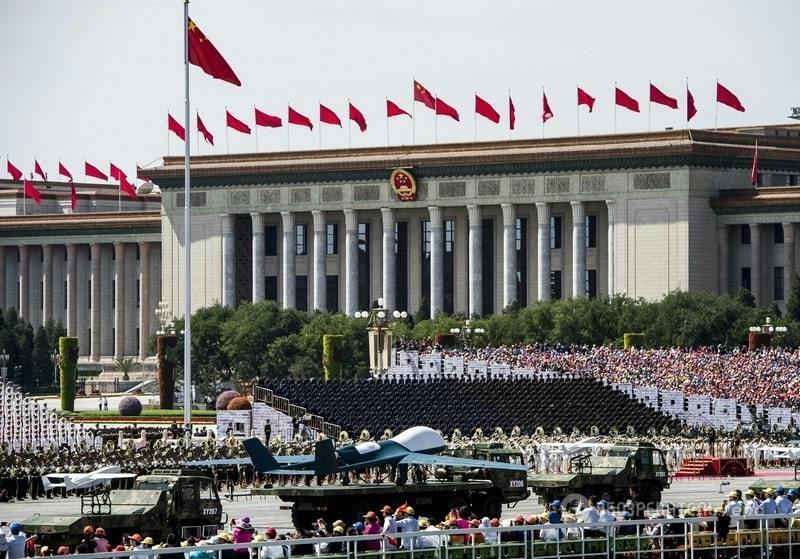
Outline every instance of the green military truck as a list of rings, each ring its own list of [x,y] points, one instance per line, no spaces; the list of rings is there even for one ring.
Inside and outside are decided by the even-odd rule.
[[[528,498],[526,472],[522,470],[472,469],[457,467],[436,468],[424,481],[412,472],[412,483],[352,483],[347,485],[307,486],[290,486],[253,490],[253,494],[274,495],[283,501],[292,503],[292,522],[297,529],[309,529],[318,518],[323,518],[330,522],[339,519],[349,523],[360,519],[369,511],[378,511],[386,505],[396,507],[405,503],[412,506],[418,515],[442,520],[451,509],[468,506],[479,516],[500,517],[503,504],[515,503]],[[491,461],[522,464],[524,459],[520,453],[507,450],[500,447],[487,445],[470,449],[449,450],[444,453],[460,457]]]
[[[169,533],[175,533],[183,540],[190,536],[207,537],[214,534],[227,519],[223,517],[222,506],[212,479],[195,475],[184,475],[181,471],[168,470],[156,471],[150,475],[140,476],[135,479],[133,489],[96,491],[82,495],[80,515],[33,515],[22,522],[24,532],[37,534],[42,545],[74,545],[81,541],[83,528],[88,525],[104,527],[111,541],[119,541],[123,533],[142,533],[163,541]]]
[[[661,501],[661,492],[671,484],[663,452],[650,443],[641,443],[637,445],[602,445],[595,449],[593,453],[582,453],[570,458],[570,473],[529,475],[528,484],[532,492],[538,496],[540,503],[560,499],[564,508],[571,508],[580,503],[587,504],[589,496],[594,495],[599,499],[604,498],[613,503],[622,503],[631,497],[631,488],[640,501],[650,506],[657,506]]]

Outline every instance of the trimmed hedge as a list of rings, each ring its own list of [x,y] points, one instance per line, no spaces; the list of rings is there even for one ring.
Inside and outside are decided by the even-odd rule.
[[[247,397],[241,396],[232,399],[229,403],[226,410],[252,410],[252,405]]]
[[[644,347],[645,343],[645,333],[625,333],[623,336],[623,346],[626,351],[632,348],[640,348]]]
[[[235,390],[226,390],[219,394],[216,400],[215,407],[216,410],[226,410],[229,404],[233,399],[242,396],[239,392]]]
[[[77,337],[59,337],[59,344],[60,393],[61,409],[70,412],[74,411],[74,403],[76,392],[76,373],[79,350]]]
[[[177,346],[177,336],[173,335],[161,335],[156,338],[157,352],[157,376],[160,408],[165,410],[174,408],[175,380],[174,375],[175,363],[173,354],[174,350]]]
[[[325,381],[341,376],[342,366],[341,354],[344,343],[344,337],[341,335],[323,335],[323,340],[322,363]]]

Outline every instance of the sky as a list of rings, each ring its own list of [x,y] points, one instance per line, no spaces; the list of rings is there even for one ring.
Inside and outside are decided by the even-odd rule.
[[[800,105],[797,34],[800,6],[798,0],[526,0],[406,0],[398,3],[379,0],[192,0],[189,14],[232,66],[243,84],[238,88],[190,67],[191,111],[190,137],[192,153],[198,153],[195,110],[215,137],[215,147],[200,141],[199,154],[255,152],[257,137],[225,129],[225,109],[253,126],[253,107],[286,118],[287,103],[316,122],[313,132],[299,126],[258,130],[258,151],[379,146],[422,143],[509,139],[507,112],[509,88],[516,107],[517,126],[512,139],[568,136],[583,135],[615,132],[614,83],[639,101],[641,113],[616,110],[616,128],[619,133],[685,127],[686,78],[699,110],[692,127],[714,128],[716,79],[737,94],[747,111],[743,114],[720,105],[717,115],[718,127],[787,123],[790,107]],[[82,181],[84,159],[106,170],[111,160],[133,175],[135,165],[156,164],[165,153],[183,154],[183,142],[167,133],[167,112],[184,121],[183,2],[179,0],[3,0],[0,10],[0,50],[3,59],[0,92],[0,153],[29,174],[36,158],[54,179],[59,159]],[[386,97],[412,112],[412,77],[460,112],[460,123],[434,113],[417,102],[414,123],[405,116],[391,119],[387,136]],[[648,119],[648,80],[679,101],[679,111],[653,104]],[[474,93],[492,103],[502,116],[500,126],[474,115]],[[364,113],[369,127],[364,134],[346,120],[348,99]],[[593,113],[576,109],[576,83],[597,99]],[[345,126],[318,125],[319,102],[336,111]],[[543,126],[541,120],[543,87],[555,116]]]

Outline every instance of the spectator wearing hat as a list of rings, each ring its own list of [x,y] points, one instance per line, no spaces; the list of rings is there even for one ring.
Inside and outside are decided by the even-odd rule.
[[[384,541],[384,548],[387,550],[393,550],[397,549],[397,543],[394,536],[398,533],[397,525],[395,516],[393,514],[393,508],[386,504],[381,510],[381,513],[383,517],[383,524],[381,533],[385,536]]]
[[[419,519],[419,531],[426,533],[417,538],[417,544],[418,548],[423,549],[438,548],[444,544],[444,537],[441,530],[428,518],[423,517]]]
[[[382,533],[382,527],[374,511],[369,511],[364,517],[364,535],[376,535]],[[380,551],[381,543],[379,539],[372,539],[366,541],[366,547],[368,551]]]
[[[616,519],[609,509],[609,504],[607,500],[603,499],[596,504],[599,512],[599,522],[602,524],[607,524],[608,526],[601,530],[604,536],[607,534],[613,536],[614,532],[613,524],[615,523]]]
[[[7,559],[23,559],[25,556],[25,544],[27,539],[26,534],[22,532],[22,528],[20,524],[16,522],[12,522],[9,526],[11,535],[7,539],[8,548],[7,555]]]
[[[265,546],[260,549],[259,559],[283,559],[285,556],[285,548],[281,545],[268,545],[270,546]],[[276,529],[272,527],[268,527],[265,531],[266,541],[271,542],[277,541],[277,533]]]
[[[365,527],[364,522],[358,521],[351,525],[348,529],[346,533],[349,536],[360,536],[364,534]],[[359,540],[354,542],[351,542],[350,546],[351,550],[354,543],[356,549],[359,554],[367,551],[368,549],[366,545],[367,542],[363,540]]]
[[[541,532],[541,539],[545,541],[558,541],[565,538],[565,534],[563,528],[558,527],[562,523],[561,512],[551,511],[548,515],[548,520]]]
[[[45,545],[40,548],[39,555],[40,557],[44,557],[53,556],[53,552],[51,548],[49,546]]]
[[[765,515],[773,515],[777,514],[777,506],[775,500],[775,491],[771,486],[765,490],[765,497],[758,507],[758,514]],[[774,519],[769,519],[766,521],[768,527],[774,527]]]
[[[345,543],[340,538],[345,535],[345,530],[344,523],[340,524],[335,524],[332,533],[334,539],[330,540],[327,544],[326,553],[335,554],[341,554],[345,552]]]
[[[395,514],[398,533],[405,533],[418,532],[419,528],[418,521],[415,516],[415,512],[412,506],[402,505],[397,510]],[[408,550],[416,548],[416,538],[408,536],[401,536],[401,548]]]
[[[233,543],[249,543],[253,540],[254,530],[248,517],[239,518],[233,531]],[[249,559],[249,548],[234,548],[234,557],[237,559]]]
[[[234,543],[233,538],[231,534],[227,532],[219,532],[216,537],[217,537],[217,543],[222,544],[229,544]],[[227,549],[219,551],[219,559],[234,559],[235,555],[235,551],[232,549]]]
[[[70,548],[67,546],[59,546],[56,552],[56,555],[69,555],[70,553]],[[124,550],[125,549],[121,550],[124,551]]]
[[[101,553],[110,551],[111,547],[109,541],[105,538],[106,534],[103,527],[97,527],[94,531],[94,540],[96,543],[96,552]]]
[[[486,541],[484,533],[479,531],[474,532],[470,533],[467,542],[469,544],[473,544],[478,545],[486,543]],[[478,530],[481,526],[481,521],[477,519],[471,519],[470,522],[470,528]]]

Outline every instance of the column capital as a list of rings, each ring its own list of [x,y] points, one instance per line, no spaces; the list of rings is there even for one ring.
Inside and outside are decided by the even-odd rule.
[[[585,205],[583,201],[570,201],[570,204],[572,211],[573,216],[582,216],[585,212]]]
[[[52,256],[53,246],[52,244],[44,244],[40,246],[42,246],[42,250],[45,257],[47,259],[48,255]]]
[[[252,224],[252,230],[254,235],[258,233],[263,234],[264,232],[264,214],[257,212],[252,212],[250,213]]]
[[[352,230],[356,230],[357,226],[357,219],[356,210],[351,208],[347,208],[343,210],[345,218],[345,229],[348,231]]]
[[[389,207],[382,207],[381,210],[382,223],[383,229],[394,229],[395,220],[394,215],[394,209]]]
[[[125,243],[120,241],[115,241],[113,244],[116,257],[117,256],[121,255],[124,251]]]
[[[442,227],[442,208],[437,206],[430,206],[428,208],[431,227]]]
[[[550,215],[550,202],[536,202],[535,204],[537,211],[537,216],[540,221],[549,219]]]
[[[795,229],[794,227],[794,223],[790,222],[782,223],[782,225],[784,236],[784,242],[794,242],[794,233]]]
[[[501,207],[503,215],[503,220],[504,226],[516,226],[516,209],[514,204],[508,203],[503,203]]]
[[[138,244],[140,252],[140,256],[144,255],[149,254],[149,250],[151,245],[151,241],[138,241]]]
[[[612,199],[608,199],[604,201],[606,205],[609,210],[613,209],[613,208],[615,204],[616,200]]]
[[[222,234],[233,233],[233,214],[227,213],[221,213],[220,215],[222,227]]]
[[[66,250],[68,258],[74,258],[76,254],[77,246],[76,244],[72,243],[66,245]]]
[[[481,225],[481,207],[475,204],[467,205],[468,217],[469,222],[470,226]]]
[[[314,232],[325,232],[325,221],[323,212],[320,210],[312,210],[312,214],[313,228]]]
[[[101,243],[97,242],[94,242],[90,243],[90,248],[91,256],[93,260],[100,255]]]

